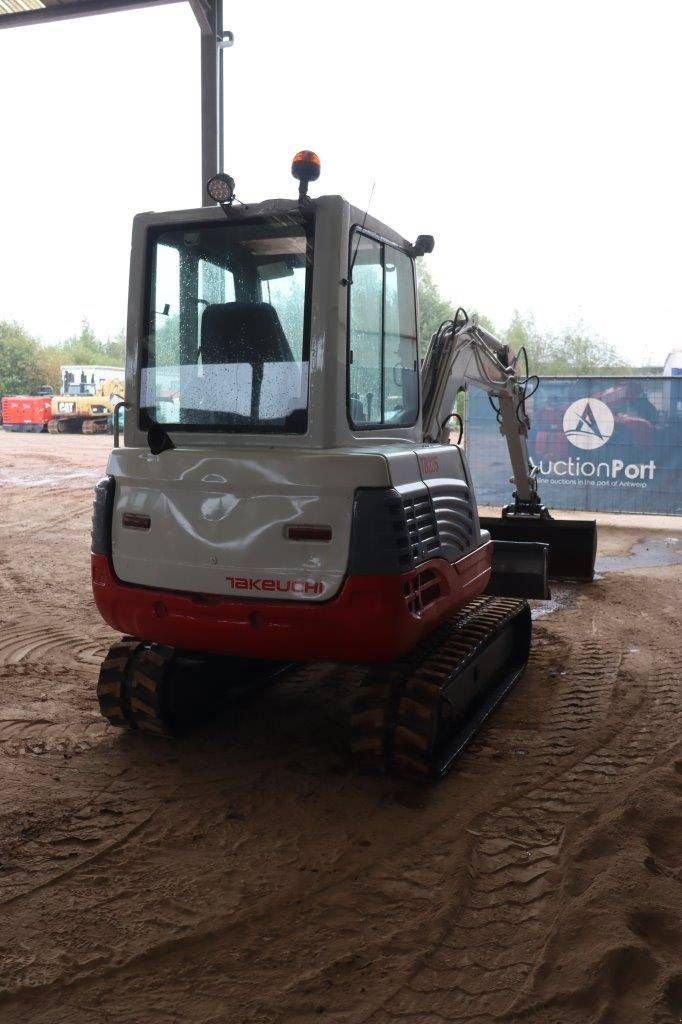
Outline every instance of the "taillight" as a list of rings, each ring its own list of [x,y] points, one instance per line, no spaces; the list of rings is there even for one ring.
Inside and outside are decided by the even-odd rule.
[[[306,541],[329,542],[332,538],[332,528],[329,526],[300,525],[296,526],[288,526],[286,529],[286,537],[291,540]]]
[[[150,517],[147,515],[127,512],[122,514],[122,524],[124,528],[139,530],[149,530],[151,525]]]

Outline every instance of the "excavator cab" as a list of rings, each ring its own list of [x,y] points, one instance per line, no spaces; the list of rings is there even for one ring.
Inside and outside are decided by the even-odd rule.
[[[286,665],[319,660],[372,664],[353,715],[353,749],[360,760],[419,774],[441,774],[522,672],[530,645],[530,612],[523,596],[546,596],[547,546],[531,543],[496,545],[481,526],[464,450],[426,428],[440,417],[438,374],[446,364],[433,358],[420,368],[415,258],[429,247],[428,235],[413,243],[336,195],[310,200],[306,191],[316,166],[306,153],[293,169],[301,184],[298,198],[235,206],[233,179],[218,175],[215,207],[136,216],[133,229],[127,340],[124,448],[116,442],[94,500],[91,583],[102,618],[126,636],[104,660],[97,690],[102,712],[114,725],[170,734],[183,728],[176,691],[183,677],[199,690],[203,671],[250,678]]]

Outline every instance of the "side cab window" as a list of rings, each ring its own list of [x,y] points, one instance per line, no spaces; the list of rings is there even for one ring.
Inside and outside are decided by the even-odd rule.
[[[356,429],[411,426],[417,421],[419,409],[418,353],[414,266],[412,258],[402,250],[355,229],[351,234],[350,259],[353,266],[349,290],[348,413],[351,426]]]

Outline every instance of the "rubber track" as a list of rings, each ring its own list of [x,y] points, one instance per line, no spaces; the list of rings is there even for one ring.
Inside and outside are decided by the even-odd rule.
[[[407,680],[399,706],[395,730],[392,766],[398,774],[425,777],[442,773],[437,763],[439,730],[441,718],[442,695],[449,683],[459,670],[485,647],[488,640],[494,636],[524,608],[525,602],[517,599],[501,598],[481,599],[475,610],[467,605],[461,617],[455,618],[447,638],[433,655],[424,659]]]
[[[174,648],[161,645],[148,646],[135,639],[124,639],[111,647],[101,667],[97,687],[97,694],[102,715],[113,725],[152,733],[162,736],[171,736],[175,734],[166,708],[167,674],[175,655]]]
[[[389,769],[401,776],[424,778],[439,773],[434,763],[443,693],[453,676],[484,647],[488,638],[494,635],[525,606],[525,602],[517,599],[479,597],[472,601],[405,657],[389,666],[379,666],[370,672],[361,685],[351,718],[351,749],[358,768],[365,772],[380,773]]]

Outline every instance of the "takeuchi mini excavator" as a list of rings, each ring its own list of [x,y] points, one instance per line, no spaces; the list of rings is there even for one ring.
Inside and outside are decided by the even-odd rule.
[[[308,183],[319,176],[319,159],[306,150],[293,160],[299,199],[235,205],[234,180],[219,174],[208,185],[215,207],[136,216],[133,230],[126,368],[124,448],[116,430],[106,476],[96,488],[92,540],[92,585],[102,618],[125,637],[110,649],[99,672],[98,695],[102,714],[114,725],[168,736],[184,730],[215,688],[280,676],[301,663],[319,660],[367,665],[352,714],[351,747],[359,766],[418,776],[441,776],[524,670],[531,642],[530,597],[548,597],[548,556],[559,574],[592,578],[596,525],[555,522],[541,505],[526,443],[529,424],[525,400],[536,381],[519,372],[514,354],[461,310],[436,333],[420,369],[415,259],[434,247],[430,235],[412,242],[335,195],[309,199]],[[516,495],[501,519],[482,529],[464,450],[453,440],[457,391],[472,385],[488,392],[509,448]]]

